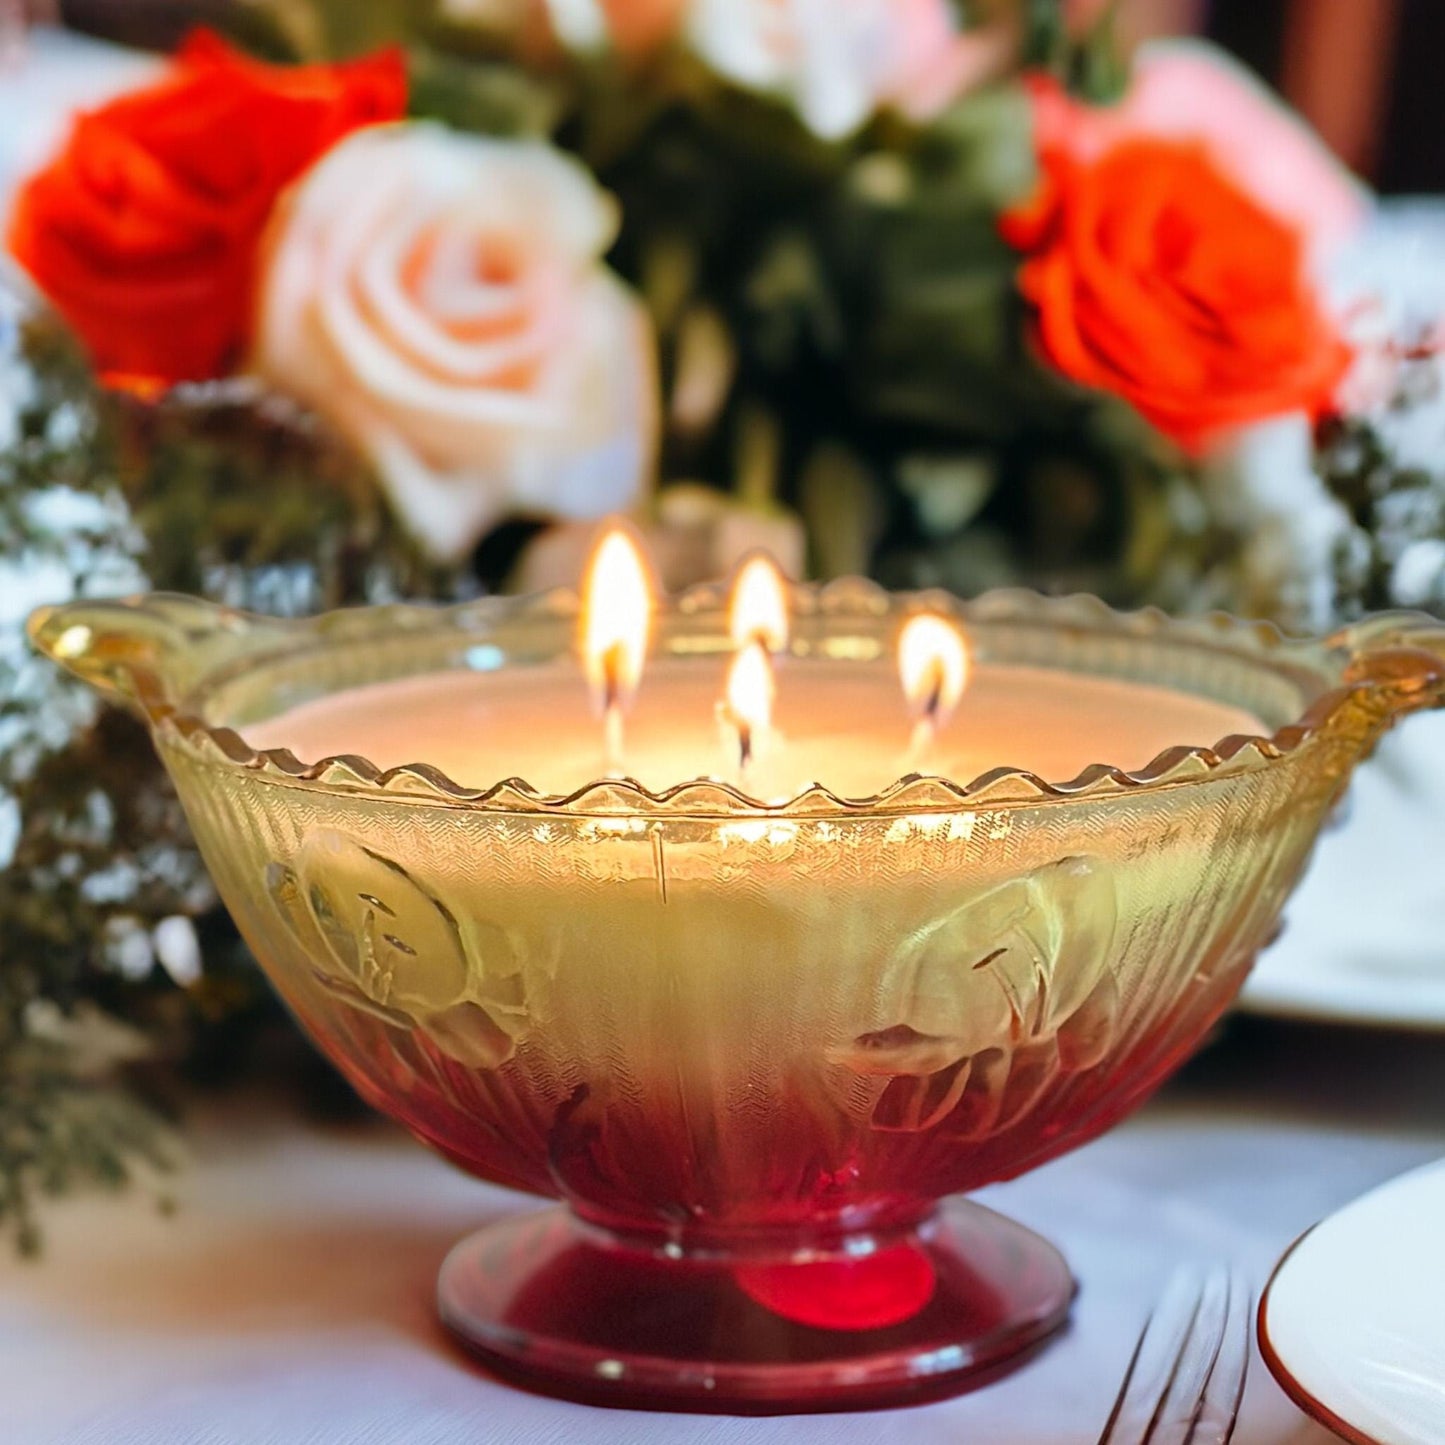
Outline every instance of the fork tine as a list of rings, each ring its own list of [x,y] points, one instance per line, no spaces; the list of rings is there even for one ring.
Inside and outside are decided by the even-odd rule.
[[[1199,1303],[1188,1339],[1182,1351],[1172,1378],[1160,1402],[1148,1440],[1150,1445],[1189,1445],[1197,1439],[1195,1429],[1204,1396],[1220,1355],[1228,1324],[1231,1293],[1229,1271],[1223,1268],[1212,1270],[1203,1282]]]
[[[1196,1445],[1224,1445],[1229,1440],[1239,1413],[1246,1381],[1251,1348],[1252,1294],[1243,1276],[1236,1271],[1229,1271],[1229,1304],[1223,1339],[1200,1404],[1193,1439]]]
[[[1204,1274],[1189,1268],[1178,1269],[1170,1279],[1139,1340],[1099,1445],[1225,1445],[1232,1435],[1242,1397],[1250,1346],[1250,1292],[1238,1272],[1221,1267]]]
[[[1196,1271],[1184,1267],[1172,1274],[1140,1337],[1098,1445],[1145,1445],[1189,1342],[1203,1291],[1203,1282]]]

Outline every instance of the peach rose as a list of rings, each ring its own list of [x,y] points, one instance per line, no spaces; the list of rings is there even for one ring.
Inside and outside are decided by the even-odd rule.
[[[585,519],[629,507],[649,480],[657,430],[653,345],[649,322],[639,301],[601,260],[617,229],[616,205],[580,164],[542,142],[488,139],[412,122],[366,130],[336,147],[282,200],[265,239],[253,370],[321,412],[368,454],[404,523],[434,559],[456,561],[508,513]]]
[[[716,71],[746,88],[773,92],[793,100],[805,124],[823,139],[843,138],[866,122],[879,108],[894,107],[916,120],[926,120],[1001,67],[1012,49],[1013,35],[1001,27],[962,32],[950,0],[689,0],[686,26],[693,49]]]

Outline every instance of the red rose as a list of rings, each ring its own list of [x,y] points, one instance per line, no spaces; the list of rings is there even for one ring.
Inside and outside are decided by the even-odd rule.
[[[78,117],[63,152],[28,180],[15,199],[6,240],[10,251],[85,340],[100,371],[149,383],[215,377],[234,363],[244,343],[252,301],[252,274],[257,242],[279,192],[342,136],[363,125],[400,118],[406,105],[406,78],[400,53],[388,52],[347,64],[282,67],[251,60],[209,32],[197,32],[180,49],[172,72],[159,82]]]
[[[1054,367],[1083,385],[1119,395],[1187,450],[1197,453],[1218,430],[1302,408],[1314,416],[1327,409],[1350,361],[1350,352],[1320,304],[1308,277],[1304,239],[1289,223],[1272,214],[1223,175],[1200,145],[1153,139],[1125,140],[1095,158],[1077,159],[1056,151],[1043,156],[1045,178],[1038,195],[1002,218],[1004,238],[1030,255],[1020,272],[1020,288],[1036,310],[1039,342]]]

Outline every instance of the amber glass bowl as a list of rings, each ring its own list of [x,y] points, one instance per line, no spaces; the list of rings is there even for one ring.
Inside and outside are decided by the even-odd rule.
[[[175,596],[77,604],[36,614],[31,634],[45,653],[145,713],[224,901],[285,1002],[361,1095],[475,1175],[566,1202],[481,1231],[452,1251],[439,1282],[443,1318],[480,1355],[553,1389],[623,1403],[762,1410],[868,1404],[949,1388],[1040,1340],[1068,1313],[1069,1271],[1044,1240],[975,1205],[937,1201],[1015,1175],[1093,1137],[1128,1113],[1186,1056],[1236,993],[1355,764],[1398,716],[1445,699],[1445,634],[1424,617],[1382,616],[1320,643],[1287,641],[1268,626],[1112,612],[1095,601],[997,592],[955,609],[980,659],[1149,682],[1233,705],[1265,721],[1263,734],[1167,751],[1135,774],[1100,765],[1071,780],[1045,780],[1004,765],[972,780],[906,777],[872,798],[840,798],[819,787],[768,805],[714,782],[684,780],[661,794],[615,780],[550,797],[515,779],[465,787],[421,761],[383,773],[357,756],[305,761],[246,743],[247,724],[341,688],[445,668],[541,665],[569,652],[577,623],[574,595],[436,609],[388,606],[281,624]],[[895,689],[889,647],[908,600],[854,581],[795,593],[797,650],[827,646]],[[675,602],[660,620],[656,650],[686,652],[727,637],[722,596],[705,588]]]

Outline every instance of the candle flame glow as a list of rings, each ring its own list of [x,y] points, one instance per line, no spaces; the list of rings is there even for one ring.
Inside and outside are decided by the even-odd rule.
[[[898,661],[903,690],[914,716],[934,734],[947,722],[967,686],[969,667],[968,652],[962,632],[955,624],[934,613],[919,613],[906,622],[899,640]]]
[[[789,625],[785,585],[775,562],[764,553],[754,553],[740,566],[732,586],[729,618],[730,634],[735,647],[742,648],[751,641],[758,641],[770,652],[777,653],[787,648]]]
[[[727,675],[725,708],[729,719],[738,732],[741,762],[745,767],[750,760],[758,739],[770,728],[775,691],[775,681],[770,656],[760,640],[752,639],[734,655]]]
[[[580,644],[583,668],[599,711],[616,714],[627,706],[640,680],[647,651],[653,606],[653,587],[647,563],[630,529],[621,524],[611,527],[594,550],[584,581]]]

